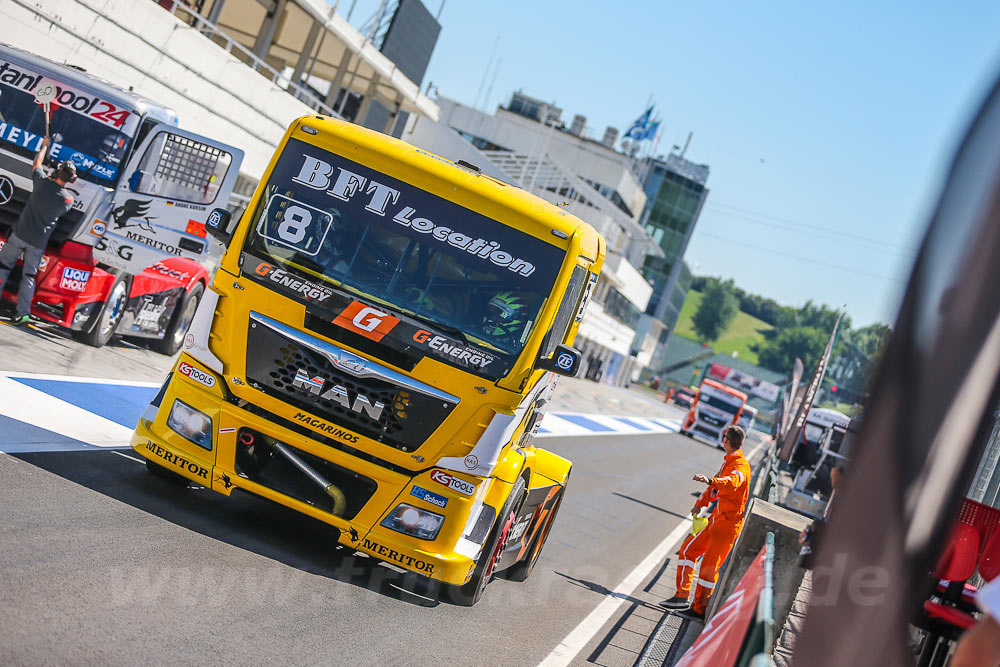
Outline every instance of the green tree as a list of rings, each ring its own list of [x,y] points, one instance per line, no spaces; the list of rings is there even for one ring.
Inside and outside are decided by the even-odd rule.
[[[739,303],[735,294],[734,284],[732,280],[724,282],[716,279],[709,279],[706,284],[702,300],[692,320],[692,324],[696,334],[702,342],[712,342],[718,339],[726,329],[739,311]]]
[[[886,345],[892,333],[891,329],[888,325],[881,323],[876,323],[851,332],[851,340],[869,357],[869,361],[876,364],[880,361]]]
[[[876,323],[851,332],[849,337],[867,357],[863,369],[864,392],[870,391],[871,386],[875,373],[880,365],[887,344],[893,331],[888,325],[881,323]]]
[[[801,326],[821,329],[830,332],[837,320],[839,311],[832,309],[825,305],[816,305],[809,299],[802,307],[798,309],[798,325]],[[849,316],[845,314],[841,321],[840,330],[845,331],[850,329],[851,325],[851,321]]]
[[[793,327],[782,331],[772,338],[753,345],[754,350],[758,355],[758,362],[761,366],[780,373],[787,374],[791,373],[796,356],[804,361],[807,374],[811,374],[811,370],[820,358],[829,337],[829,331],[811,327]]]

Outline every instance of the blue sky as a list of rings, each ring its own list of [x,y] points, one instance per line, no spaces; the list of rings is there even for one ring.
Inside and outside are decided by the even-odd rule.
[[[575,112],[587,116],[589,130],[599,138],[607,124],[625,130],[652,95],[663,124],[659,153],[695,134],[686,158],[710,165],[709,197],[685,257],[697,274],[731,276],[740,287],[795,306],[809,299],[835,307],[845,303],[856,326],[892,320],[946,166],[981,96],[1000,70],[1000,3],[978,2],[949,3],[909,2],[860,3],[742,2],[532,2],[516,0],[498,3],[446,0],[441,13],[442,31],[423,85],[434,82],[441,94],[491,111],[515,90],[559,104],[568,123]],[[379,6],[376,0],[359,0],[350,22],[360,26]],[[441,0],[423,0],[434,14],[441,8]],[[495,79],[489,65],[496,40]],[[346,14],[352,0],[341,0],[340,13]]]

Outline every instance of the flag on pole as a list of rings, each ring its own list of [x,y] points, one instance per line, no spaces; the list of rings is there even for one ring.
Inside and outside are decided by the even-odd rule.
[[[652,105],[638,118],[637,118],[624,135],[624,138],[629,138],[635,140],[641,140],[650,122],[653,107]]]
[[[648,122],[641,136],[637,137],[637,140],[642,140],[653,139],[656,137],[660,124],[660,119],[658,118],[654,121]]]

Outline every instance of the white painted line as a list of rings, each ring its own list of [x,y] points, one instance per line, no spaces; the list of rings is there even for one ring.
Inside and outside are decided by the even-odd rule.
[[[596,433],[592,430],[584,427],[562,418],[558,415],[553,413],[546,413],[541,422],[541,427],[550,432],[544,435],[591,435]]]
[[[752,461],[760,452],[763,449],[771,443],[770,437],[766,439],[762,440],[762,442],[750,452],[745,455],[748,461]]]
[[[539,667],[561,667],[569,664],[589,642],[633,592],[672,550],[682,536],[690,530],[690,519],[685,519],[666,536],[662,542],[619,583],[607,597],[586,617],[539,663]]]
[[[133,461],[141,464],[145,464],[145,460],[140,459],[123,453],[118,451],[113,451],[110,453],[116,454],[122,457]]]
[[[57,434],[99,447],[128,448],[133,430],[7,377],[0,376],[0,414]]]
[[[33,373],[0,370],[0,376],[15,378],[46,380],[64,381],[126,386],[158,388],[163,382],[152,382],[136,381],[77,376]]]
[[[540,426],[548,432],[540,433],[535,437],[590,436],[642,435],[651,435],[678,432],[680,427],[679,421],[673,420],[666,422],[672,426],[667,426],[638,416],[589,414],[579,413],[562,412],[546,414]],[[578,416],[611,429],[613,431],[596,431],[576,423],[565,417]],[[623,419],[645,426],[650,430],[642,430],[630,424],[619,421]]]

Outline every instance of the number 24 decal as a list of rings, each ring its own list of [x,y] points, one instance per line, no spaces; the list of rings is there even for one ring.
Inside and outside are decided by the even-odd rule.
[[[92,112],[91,116],[106,123],[111,124],[119,128],[123,126],[130,114],[129,110],[119,109],[110,103],[103,101],[98,101],[99,110]]]

